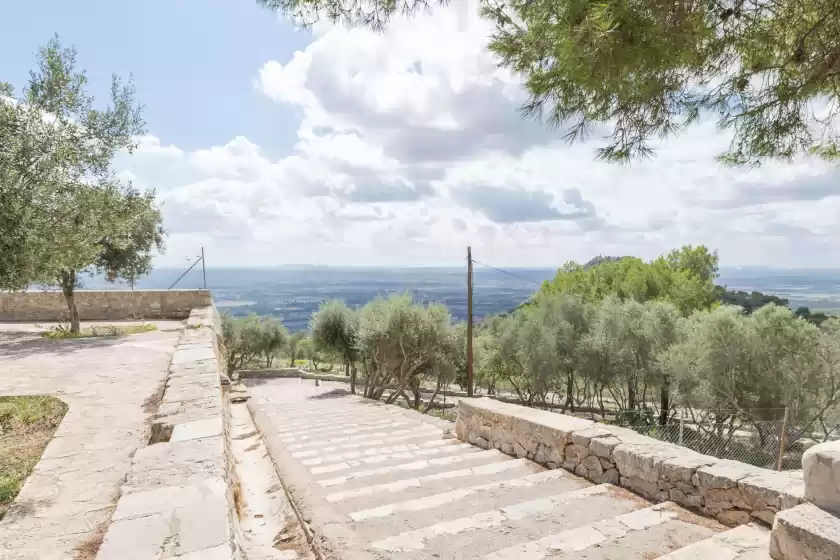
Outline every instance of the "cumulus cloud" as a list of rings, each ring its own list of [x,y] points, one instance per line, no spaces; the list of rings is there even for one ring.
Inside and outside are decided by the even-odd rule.
[[[160,192],[170,236],[168,259],[178,260],[199,243],[208,244],[216,263],[239,264],[317,263],[322,264],[461,264],[465,245],[471,244],[477,259],[501,265],[558,265],[569,259],[586,260],[596,254],[654,256],[683,243],[705,243],[719,250],[725,264],[819,265],[840,256],[831,241],[839,233],[840,185],[835,167],[805,157],[790,163],[772,162],[758,169],[731,169],[716,163],[715,156],[727,147],[728,137],[709,122],[693,127],[685,134],[660,144],[653,159],[622,167],[594,160],[594,150],[606,141],[597,129],[587,143],[571,145],[538,122],[521,118],[517,109],[526,97],[516,77],[497,67],[496,60],[484,49],[490,28],[477,15],[476,0],[467,0],[410,20],[397,20],[385,33],[317,25],[310,44],[287,59],[269,60],[254,70],[254,87],[264,96],[300,117],[297,143],[290,153],[271,158],[244,133],[223,145],[187,151],[152,136],[142,137],[135,155],[119,157],[120,175]]]

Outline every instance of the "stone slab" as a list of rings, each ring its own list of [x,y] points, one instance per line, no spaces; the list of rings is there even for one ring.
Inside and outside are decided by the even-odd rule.
[[[223,418],[219,415],[218,417],[201,420],[175,425],[171,437],[170,442],[178,442],[220,436],[224,433]]]
[[[773,528],[771,533],[770,554],[774,560],[840,560],[840,519],[825,511],[811,504],[802,504],[793,508],[778,513],[775,517]]]
[[[840,441],[820,444],[813,446],[804,453],[802,458],[805,487],[805,496],[810,502],[827,511],[840,515]]]

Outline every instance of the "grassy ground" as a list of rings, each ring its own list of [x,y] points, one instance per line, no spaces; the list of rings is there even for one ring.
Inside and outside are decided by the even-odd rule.
[[[93,325],[83,328],[77,333],[71,332],[68,326],[64,325],[53,327],[42,334],[46,338],[57,340],[63,339],[84,338],[102,336],[121,336],[133,334],[149,332],[157,330],[156,326],[152,324],[140,324],[123,326],[111,325],[101,326]]]
[[[18,396],[14,397],[0,397],[0,520],[39,460],[44,449],[52,437],[67,409],[66,405],[55,397],[39,396]]]

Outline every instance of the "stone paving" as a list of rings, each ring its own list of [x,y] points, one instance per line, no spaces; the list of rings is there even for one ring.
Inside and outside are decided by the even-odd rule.
[[[8,325],[0,331],[0,395],[55,395],[68,405],[68,411],[34,471],[0,524],[0,560],[63,560],[92,558],[90,551],[111,517],[133,455],[148,436],[148,422],[157,405],[156,398],[166,377],[167,369],[182,327],[180,322],[158,322],[158,331],[117,338],[94,338],[58,341],[46,340],[30,333],[18,332]]]
[[[770,531],[754,524],[729,530],[713,519],[700,517],[671,502],[655,504],[611,483],[594,484],[563,469],[547,470],[527,458],[514,458],[495,449],[486,450],[445,435],[444,428],[451,425],[418,413],[350,396],[341,386],[325,383],[317,388],[312,381],[281,379],[273,380],[244,380],[252,397],[248,404],[285,481],[314,531],[336,559],[401,559],[486,560],[550,558],[600,560],[634,559],[767,560]]]

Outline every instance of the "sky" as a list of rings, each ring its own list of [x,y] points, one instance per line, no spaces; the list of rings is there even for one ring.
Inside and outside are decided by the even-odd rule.
[[[649,259],[683,244],[705,244],[718,252],[723,266],[840,267],[840,173],[834,165],[806,157],[790,162],[768,162],[758,168],[729,168],[714,161],[732,137],[708,120],[658,145],[653,158],[623,166],[596,161],[595,150],[607,141],[595,133],[584,143],[571,144],[536,120],[522,118],[518,109],[526,98],[518,77],[499,67],[485,47],[491,28],[478,17],[475,0],[465,0],[412,19],[398,19],[383,33],[323,24],[303,31],[251,0],[149,0],[137,2],[43,0],[14,3],[3,9],[7,21],[22,22],[0,33],[0,79],[22,87],[35,63],[35,50],[57,33],[64,44],[77,47],[79,67],[87,71],[91,92],[105,104],[112,73],[133,78],[147,125],[134,153],[119,154],[113,165],[117,175],[143,189],[156,189],[168,234],[166,252],[155,259],[158,266],[179,266],[205,248],[208,266],[269,266],[287,264],[413,266],[463,264],[467,244],[477,260],[498,266],[554,267],[570,260],[585,261],[596,255],[633,255]]]

